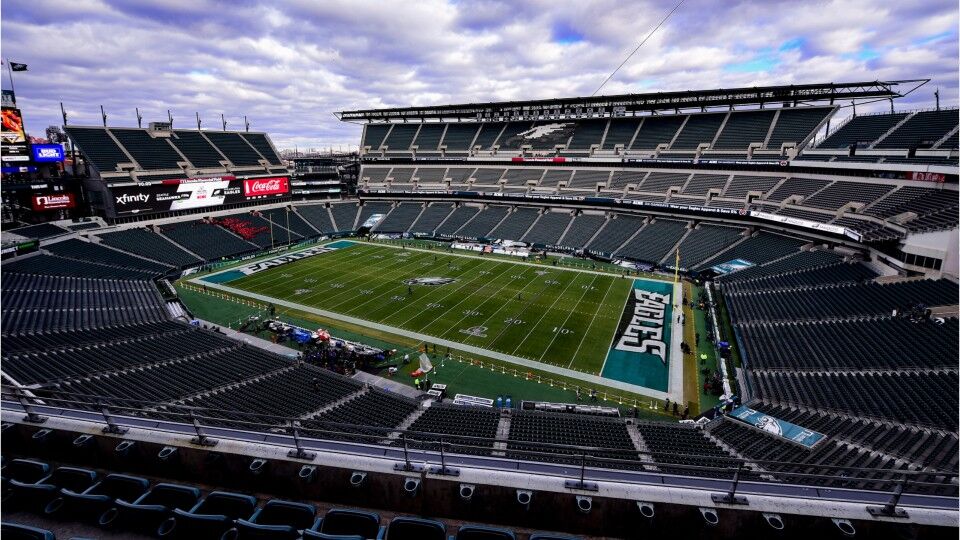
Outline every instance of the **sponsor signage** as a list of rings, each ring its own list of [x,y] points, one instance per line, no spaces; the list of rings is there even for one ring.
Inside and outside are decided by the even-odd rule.
[[[911,172],[909,177],[911,180],[920,181],[943,183],[946,181],[946,175],[941,173],[925,172]]]
[[[807,448],[812,448],[821,441],[826,439],[826,435],[766,414],[745,406],[740,406],[732,411],[729,416],[767,433],[800,445]]]
[[[7,174],[19,173],[34,172],[38,170],[36,166],[4,166],[0,167],[0,172]]]
[[[63,147],[59,144],[34,144],[31,148],[32,157],[34,162],[42,163],[53,162],[62,162],[65,158]]]
[[[28,145],[24,129],[22,115],[19,109],[12,107],[1,107],[0,112],[2,115],[0,127],[0,159],[7,162],[24,161],[30,161],[29,145]]]
[[[839,226],[816,222],[803,219],[773,214],[757,211],[750,211],[749,215],[760,219],[782,223],[841,235],[847,235],[848,229]]]
[[[385,214],[376,213],[367,218],[363,223],[360,228],[364,228],[371,229],[381,222],[384,218]]]
[[[755,263],[739,258],[711,267],[711,269],[719,275],[723,275],[731,273],[754,266],[755,266]]]
[[[32,204],[33,211],[47,211],[52,210],[73,208],[77,205],[73,193],[55,193],[57,194],[39,195],[35,195],[31,198]]]
[[[285,177],[276,177],[245,179],[237,179],[233,175],[182,179],[170,179],[155,183],[145,183],[134,186],[120,186],[111,188],[116,215],[125,215],[141,213],[174,211],[237,203],[253,199],[282,197],[289,194],[289,179]]]
[[[285,194],[289,192],[289,181],[288,177],[283,176],[281,177],[274,177],[250,179],[243,180],[243,189],[245,197],[254,197]]]

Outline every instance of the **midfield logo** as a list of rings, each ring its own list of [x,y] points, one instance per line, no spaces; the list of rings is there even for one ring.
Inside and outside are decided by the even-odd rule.
[[[487,337],[486,332],[488,328],[484,326],[476,326],[465,329],[461,329],[460,333],[466,334],[470,336],[479,337]]]
[[[452,283],[456,281],[456,278],[438,277],[423,277],[421,278],[414,278],[403,281],[404,284],[409,285],[416,285],[437,286]]]

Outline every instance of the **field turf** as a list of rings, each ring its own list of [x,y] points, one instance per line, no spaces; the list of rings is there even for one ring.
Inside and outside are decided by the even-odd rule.
[[[600,373],[633,281],[613,275],[560,269],[549,265],[526,265],[507,261],[398,248],[394,246],[358,243],[230,281],[230,287],[486,349],[594,374]],[[437,285],[404,283],[416,278],[453,278],[453,282]]]

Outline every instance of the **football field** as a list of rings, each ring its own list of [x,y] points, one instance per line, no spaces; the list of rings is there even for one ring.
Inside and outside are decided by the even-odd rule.
[[[637,368],[629,351],[614,351],[633,313],[637,283],[670,288],[672,284],[589,271],[564,269],[545,264],[530,264],[489,257],[458,254],[439,250],[402,249],[395,245],[339,241],[301,252],[301,258],[279,258],[207,276],[204,281],[270,298],[429,336],[441,343],[452,342],[545,364],[666,391],[667,356],[663,358],[663,375],[645,379],[642,363]]]

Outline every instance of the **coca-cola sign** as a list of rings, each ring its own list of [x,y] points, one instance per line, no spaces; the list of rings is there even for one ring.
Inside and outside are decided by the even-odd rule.
[[[243,183],[244,196],[248,197],[252,197],[285,194],[289,192],[289,181],[288,177],[267,177],[263,178],[245,179]]]
[[[32,196],[32,206],[34,211],[43,211],[68,208],[75,208],[75,199],[73,193],[57,193],[59,194],[38,195]]]

